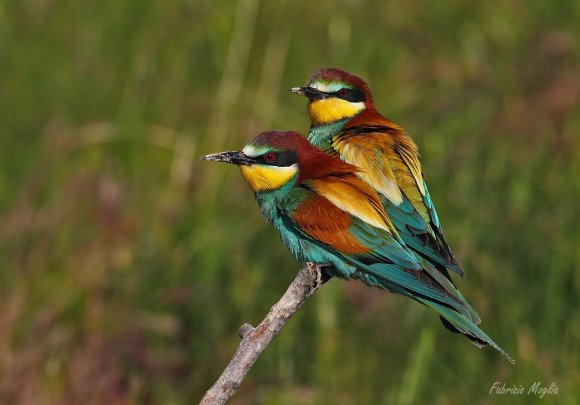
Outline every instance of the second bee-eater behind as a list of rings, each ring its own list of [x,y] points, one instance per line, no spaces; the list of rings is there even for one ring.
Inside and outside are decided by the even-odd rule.
[[[314,145],[329,153],[338,155],[341,159],[360,168],[358,176],[380,194],[385,209],[402,238],[408,246],[435,266],[450,280],[448,270],[463,276],[463,270],[455,258],[444,237],[437,213],[424,180],[417,148],[413,141],[406,135],[401,127],[381,115],[375,107],[369,87],[362,79],[343,70],[334,68],[323,68],[312,75],[306,86],[291,88],[293,92],[307,97],[311,126],[308,140]]]
[[[360,169],[320,150],[294,132],[271,131],[262,133],[240,151],[219,153],[203,156],[205,160],[226,162],[238,165],[243,176],[250,186],[266,220],[273,225],[285,245],[298,260],[331,266],[325,271],[342,278],[360,280],[369,285],[411,298],[433,309],[455,330],[463,334],[479,346],[489,344],[513,362],[510,356],[476,326],[479,317],[452,283],[421,256],[408,249],[386,213],[377,193],[359,177]]]

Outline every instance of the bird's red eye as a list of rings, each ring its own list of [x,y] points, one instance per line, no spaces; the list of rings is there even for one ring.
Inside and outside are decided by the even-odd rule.
[[[275,160],[276,156],[277,155],[273,152],[269,152],[265,154],[264,157],[263,157],[266,162],[273,162]]]
[[[339,90],[338,93],[341,96],[345,96],[347,94],[347,90],[343,88]]]

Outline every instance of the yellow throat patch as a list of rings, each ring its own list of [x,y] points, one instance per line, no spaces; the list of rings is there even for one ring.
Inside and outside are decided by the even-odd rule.
[[[286,167],[273,166],[257,164],[251,165],[243,165],[239,167],[243,176],[249,184],[253,191],[257,192],[273,190],[279,188],[287,183],[298,173],[298,169],[297,165]]]
[[[316,125],[324,124],[334,122],[342,119],[351,117],[362,111],[365,107],[363,102],[358,102],[354,103],[338,98],[328,98],[324,99],[316,100],[308,104],[308,111],[310,115],[312,123]]]

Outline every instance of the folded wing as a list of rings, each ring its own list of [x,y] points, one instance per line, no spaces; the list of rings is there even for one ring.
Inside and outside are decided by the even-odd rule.
[[[285,213],[294,231],[331,251],[349,265],[357,269],[357,274],[341,274],[341,276],[359,278],[366,282],[415,299],[420,298],[427,302],[432,301],[457,311],[475,323],[479,322],[479,318],[452,283],[418,255],[411,251],[386,222],[388,218],[375,193],[362,181],[355,176],[330,177],[318,179],[316,183],[307,182],[303,185],[310,190],[308,197],[290,211]],[[351,203],[341,206],[328,198],[328,189],[335,189],[340,186],[347,190]],[[375,223],[380,220],[384,221],[382,225]]]
[[[416,147],[412,141],[402,133],[400,129],[385,119],[384,122],[378,121],[370,125],[361,124],[350,126],[334,137],[332,145],[343,160],[360,168],[359,177],[380,193],[385,211],[405,244],[440,269],[448,277],[446,269],[463,276],[463,271],[450,249],[443,235],[437,214],[422,175],[421,168]]]

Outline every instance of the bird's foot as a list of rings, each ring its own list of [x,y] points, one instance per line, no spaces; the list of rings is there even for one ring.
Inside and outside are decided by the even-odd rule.
[[[333,264],[319,264],[311,262],[307,262],[306,264],[310,271],[316,272],[316,279],[314,283],[313,290],[317,289],[333,277],[328,271],[324,269],[333,267]]]

